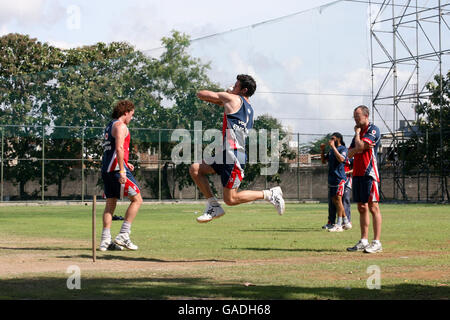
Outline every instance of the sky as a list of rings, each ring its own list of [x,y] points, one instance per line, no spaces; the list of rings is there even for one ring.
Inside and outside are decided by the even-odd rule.
[[[369,22],[370,12],[366,4],[355,2],[323,0],[283,0],[279,1],[257,0],[242,1],[180,0],[131,0],[127,1],[107,0],[0,0],[0,36],[13,32],[25,34],[61,48],[69,48],[101,42],[125,41],[152,57],[160,54],[161,38],[169,36],[172,30],[180,31],[190,36],[193,41],[189,49],[190,54],[211,65],[208,76],[225,88],[234,83],[237,73],[248,73],[255,77],[258,89],[251,101],[256,115],[269,114],[281,120],[283,125],[293,133],[302,133],[301,140],[310,140],[328,133],[337,131],[349,136],[353,134],[352,112],[355,106],[362,104],[370,106],[372,89],[371,74]],[[392,123],[392,109],[386,108],[375,115],[375,122],[384,133]],[[411,107],[406,106],[403,112],[407,118],[415,118]],[[375,83],[384,79],[383,71],[377,70],[374,75]],[[399,70],[399,79],[408,79],[410,71]],[[371,11],[376,12],[377,8],[373,6]]]

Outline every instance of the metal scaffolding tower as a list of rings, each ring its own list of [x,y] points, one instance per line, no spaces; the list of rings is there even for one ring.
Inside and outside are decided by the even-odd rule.
[[[418,119],[414,107],[427,101],[431,93],[427,90],[426,85],[438,73],[441,77],[448,71],[443,69],[443,60],[449,58],[450,52],[450,1],[432,0],[385,0],[379,2],[369,1],[372,81],[372,122],[376,112],[389,130],[392,140],[388,153],[381,159],[381,163],[393,165],[393,189],[394,199],[408,200],[405,184],[405,176],[400,156],[397,152],[398,146],[405,138],[404,131],[408,129],[413,133],[414,121]],[[444,170],[441,156],[440,183],[441,197],[444,201]],[[440,140],[441,152],[443,144],[441,124]],[[443,97],[441,84],[441,102]]]

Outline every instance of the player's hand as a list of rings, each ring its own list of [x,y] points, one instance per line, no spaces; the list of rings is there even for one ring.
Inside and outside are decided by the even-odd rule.
[[[325,145],[323,142],[320,146],[321,151],[324,151],[325,149]]]
[[[125,184],[127,180],[126,175],[126,173],[120,173],[119,183],[121,184]]]
[[[357,126],[354,127],[355,133],[356,134],[360,134],[361,130],[361,128]]]
[[[134,171],[134,166],[132,164],[128,163],[128,168],[129,166],[130,171]]]
[[[328,142],[329,146],[331,147],[335,146],[335,138],[331,138]]]

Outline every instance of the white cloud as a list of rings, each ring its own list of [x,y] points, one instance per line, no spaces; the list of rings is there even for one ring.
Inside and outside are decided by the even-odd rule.
[[[0,27],[0,37],[6,35],[10,33],[7,27],[5,26],[7,25],[4,25]]]
[[[61,6],[60,4],[49,0],[15,0],[11,1],[0,1],[0,25],[5,25],[9,23],[14,22],[22,26],[34,26],[37,24],[50,26],[58,20],[64,17],[65,10]]]
[[[0,22],[4,24],[11,21],[16,19],[21,23],[32,23],[38,21],[42,14],[45,3],[45,0],[35,0],[31,1],[25,0],[16,0],[12,1],[4,1],[0,2]]]
[[[83,46],[86,44],[80,42],[72,43],[66,41],[50,40],[46,42],[55,47],[62,49],[69,49]]]

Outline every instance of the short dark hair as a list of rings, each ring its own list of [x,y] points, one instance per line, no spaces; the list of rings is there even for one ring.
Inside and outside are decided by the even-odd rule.
[[[120,100],[122,101],[118,101],[114,107],[112,114],[112,118],[114,119],[118,119],[119,118],[127,112],[129,112],[135,109],[135,107],[134,105],[131,101],[127,100]]]
[[[251,97],[254,93],[256,90],[256,83],[254,79],[249,75],[241,74],[237,76],[237,80],[240,82],[241,88],[242,89],[246,88],[247,90],[246,94],[244,94],[248,97]]]
[[[353,110],[355,111],[359,109],[361,109],[364,115],[366,115],[368,117],[370,114],[369,108],[368,107],[364,105],[361,105],[357,107]]]

